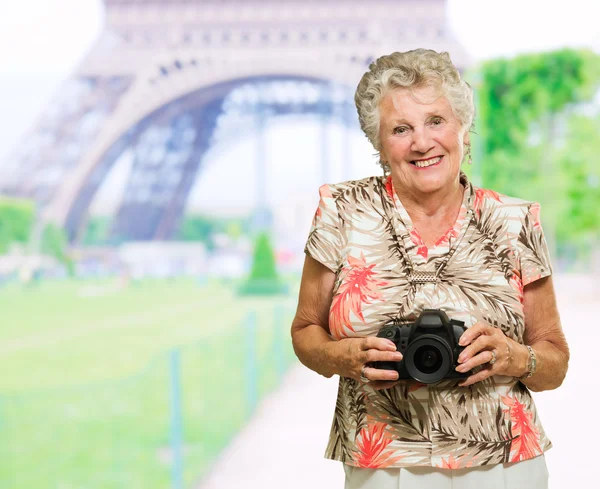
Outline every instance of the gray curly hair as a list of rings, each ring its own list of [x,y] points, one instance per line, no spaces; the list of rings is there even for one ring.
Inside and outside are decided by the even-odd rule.
[[[439,52],[421,48],[405,52],[395,52],[391,54],[382,56],[370,64],[369,69],[362,77],[358,85],[355,95],[355,102],[357,109],[361,128],[378,153],[381,149],[380,134],[380,113],[379,106],[382,99],[389,91],[398,88],[413,88],[432,87],[440,91],[447,99],[455,115],[461,122],[464,128],[471,130],[475,114],[472,89],[468,83],[461,79],[460,73],[451,61],[450,56],[447,52]],[[386,172],[390,170],[385,162],[379,162]]]

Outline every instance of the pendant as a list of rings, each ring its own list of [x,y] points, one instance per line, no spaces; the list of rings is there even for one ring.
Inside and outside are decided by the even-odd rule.
[[[430,271],[412,271],[409,276],[409,282],[414,284],[437,283],[438,279],[436,272]]]

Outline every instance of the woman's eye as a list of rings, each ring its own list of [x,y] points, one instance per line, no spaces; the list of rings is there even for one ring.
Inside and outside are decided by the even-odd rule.
[[[431,119],[431,123],[434,125],[439,125],[443,122],[442,118],[438,117]]]
[[[394,134],[402,134],[406,132],[408,130],[406,126],[401,126],[397,127],[393,130]]]

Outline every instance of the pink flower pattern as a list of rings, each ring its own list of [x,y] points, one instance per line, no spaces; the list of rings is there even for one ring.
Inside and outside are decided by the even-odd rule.
[[[321,187],[321,199],[306,250],[309,255],[335,271],[336,277],[329,317],[329,330],[334,339],[372,335],[400,311],[404,318],[415,317],[424,308],[439,308],[495,324],[513,339],[522,341],[525,325],[523,311],[524,284],[550,273],[549,257],[539,218],[539,206],[489,190],[475,188],[461,175],[465,189],[465,200],[454,225],[429,250],[418,233],[405,222],[406,211],[395,194],[391,179],[378,177]],[[471,391],[465,407],[463,392],[454,385],[434,388],[415,382],[375,394],[352,379],[341,377],[326,457],[362,467],[436,466],[451,469],[524,460],[538,455],[552,446],[538,419],[531,394],[514,379],[487,381]],[[400,251],[394,248],[406,243],[394,237],[409,236],[409,256],[415,268],[429,268],[445,256],[451,246],[459,246],[447,266],[448,280],[441,279],[435,287],[412,287],[406,279],[406,269],[399,264]],[[474,210],[472,220],[465,220],[469,209]],[[511,445],[508,450],[497,440],[505,440]],[[465,433],[469,433],[473,441],[465,443]]]
[[[343,270],[347,273],[345,282],[341,285],[333,299],[330,310],[329,321],[330,333],[337,339],[347,336],[347,331],[355,332],[350,317],[350,311],[361,321],[365,322],[362,310],[363,305],[381,298],[380,287],[387,285],[386,281],[378,280],[374,270],[375,264],[368,265],[362,252],[360,258],[348,257],[349,266]]]

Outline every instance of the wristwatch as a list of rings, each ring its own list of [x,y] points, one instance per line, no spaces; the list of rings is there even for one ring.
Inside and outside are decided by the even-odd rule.
[[[534,351],[532,347],[528,345],[525,345],[529,352],[529,357],[527,367],[527,373],[517,379],[522,381],[527,379],[535,374],[537,365],[537,359]]]

